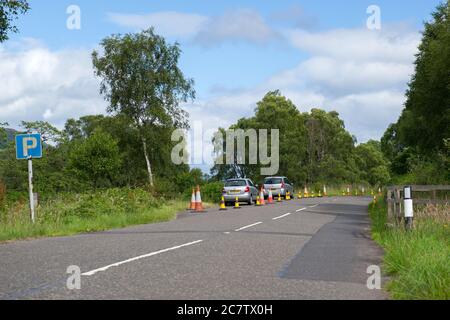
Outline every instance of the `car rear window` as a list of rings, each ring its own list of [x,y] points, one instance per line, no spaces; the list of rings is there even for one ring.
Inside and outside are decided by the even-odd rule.
[[[225,183],[225,187],[230,187],[241,186],[245,186],[247,185],[245,180],[229,180],[231,181],[226,181]]]
[[[265,184],[281,184],[282,182],[282,178],[266,178],[264,181]]]

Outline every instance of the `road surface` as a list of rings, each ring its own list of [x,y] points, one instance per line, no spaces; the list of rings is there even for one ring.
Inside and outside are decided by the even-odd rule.
[[[387,294],[381,290],[369,290],[366,284],[368,276],[367,267],[371,265],[380,265],[382,250],[370,239],[367,206],[371,199],[362,197],[329,197],[324,198],[298,199],[261,207],[242,206],[237,210],[229,207],[227,211],[209,209],[207,213],[191,213],[181,214],[178,219],[169,222],[129,227],[122,229],[64,237],[38,239],[0,244],[0,299],[387,299]],[[67,268],[72,265],[79,266],[81,272],[80,289],[69,290],[66,285],[68,276]]]

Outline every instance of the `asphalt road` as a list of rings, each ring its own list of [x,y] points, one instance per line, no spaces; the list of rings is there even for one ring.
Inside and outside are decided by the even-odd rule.
[[[367,207],[370,199],[361,197],[329,197],[286,201],[262,207],[243,206],[238,210],[229,207],[227,211],[209,209],[207,213],[183,214],[173,221],[68,237],[49,238],[0,244],[0,299],[387,299],[387,294],[381,290],[369,290],[365,284],[369,276],[366,272],[369,265],[380,265],[382,250],[370,239]],[[69,290],[66,285],[68,276],[67,269],[71,264],[81,268],[81,289]]]

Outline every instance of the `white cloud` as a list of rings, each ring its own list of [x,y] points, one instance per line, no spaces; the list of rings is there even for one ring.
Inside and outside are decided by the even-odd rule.
[[[241,9],[227,12],[221,16],[210,19],[208,23],[204,26],[194,38],[194,42],[198,43],[205,46],[210,46],[222,43],[227,41],[234,42],[246,42],[256,44],[264,44],[279,37],[278,33],[268,26],[260,14],[254,10],[246,9]]]
[[[0,72],[3,80],[0,89],[0,120],[9,122],[11,126],[16,126],[23,120],[46,120],[60,127],[64,124],[67,118],[91,114],[104,113],[106,104],[98,92],[99,87],[98,80],[94,77],[89,50],[69,50],[51,51],[37,42],[27,42],[21,48],[20,44],[13,44],[13,51],[8,47],[0,47]]]
[[[110,21],[121,26],[137,29],[145,29],[151,26],[155,27],[156,32],[164,36],[169,37],[187,38],[191,40],[195,43],[207,47],[220,44],[224,42],[246,42],[256,44],[264,44],[281,36],[269,26],[258,12],[250,9],[236,9],[215,17],[171,11],[157,12],[146,14],[135,14],[109,13],[108,17]]]
[[[197,14],[190,14],[171,11],[166,11],[164,12],[157,12],[143,15],[137,14],[108,13],[109,20],[121,26],[134,28],[135,29],[146,29],[152,26],[154,26],[157,32],[162,35],[168,37],[172,36],[185,37],[194,35],[202,28],[209,19],[208,17]]]
[[[207,103],[200,105],[192,115],[196,119],[207,119],[209,125],[226,127],[226,124],[233,123],[240,117],[253,115],[253,110],[257,102],[270,90],[280,89],[283,95],[292,100],[302,112],[315,108],[321,108],[328,111],[335,110],[339,112],[349,131],[356,136],[361,143],[370,139],[379,139],[389,124],[397,119],[403,107],[406,85],[414,71],[413,62],[420,36],[419,32],[400,30],[396,31],[386,30],[379,32],[355,29],[343,29],[312,33],[298,30],[287,32],[293,45],[310,54],[310,58],[305,59],[294,68],[277,73],[254,88],[244,90],[218,93]],[[219,119],[215,119],[211,116],[219,114],[224,115]]]
[[[274,12],[270,14],[270,20],[282,25],[287,25],[290,27],[300,28],[304,30],[308,30],[313,29],[317,27],[319,23],[318,17],[312,15],[308,12],[301,6],[299,4],[295,4],[280,10]]]
[[[285,31],[285,35],[293,45],[299,49],[306,51],[314,55],[323,56],[329,56],[339,59],[357,61],[366,61],[371,60],[406,63],[410,63],[414,57],[410,54],[415,52],[420,40],[420,34],[416,32],[412,32],[404,27],[399,27],[395,30],[393,26],[385,26],[382,30],[356,29],[335,29],[324,32],[310,32],[297,29]]]

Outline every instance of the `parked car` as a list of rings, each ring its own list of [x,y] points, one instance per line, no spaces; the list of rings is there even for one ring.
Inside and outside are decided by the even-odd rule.
[[[222,191],[223,196],[226,204],[234,204],[238,196],[238,201],[247,203],[250,205],[252,205],[256,199],[258,192],[257,188],[254,184],[250,179],[229,179],[225,181],[224,187]]]
[[[287,177],[282,176],[278,176],[276,177],[266,177],[264,180],[264,197],[267,198],[269,194],[269,190],[273,191],[272,192],[272,196],[277,197],[279,193],[281,197],[286,197],[286,192],[289,191],[292,197],[294,193],[294,185],[289,181]]]

